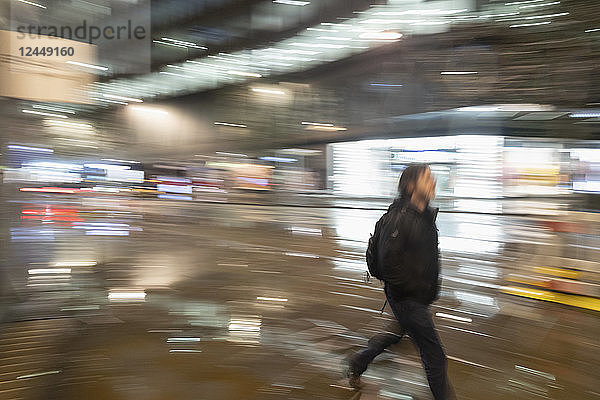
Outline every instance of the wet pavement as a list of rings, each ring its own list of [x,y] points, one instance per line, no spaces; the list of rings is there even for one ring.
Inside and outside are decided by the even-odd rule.
[[[302,207],[161,201],[148,199],[52,197],[35,196],[6,203],[5,222],[2,323],[0,331],[0,399],[412,399],[432,398],[417,353],[407,338],[376,359],[364,376],[366,387],[361,393],[349,388],[341,375],[344,358],[387,325],[391,318],[389,309],[380,312],[385,297],[378,282],[364,283],[366,241],[382,211],[379,207]],[[507,287],[519,287],[515,278],[537,276],[536,268],[562,268],[580,273],[593,292],[598,282],[599,226],[595,215],[561,214],[582,229],[563,232],[549,229],[544,217],[450,212],[441,212],[438,219],[443,260],[443,286],[441,298],[431,309],[449,358],[449,374],[459,399],[599,399],[600,334],[597,311],[507,294]]]

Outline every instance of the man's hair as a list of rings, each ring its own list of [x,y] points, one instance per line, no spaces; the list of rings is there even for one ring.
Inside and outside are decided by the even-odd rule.
[[[429,165],[422,163],[413,163],[408,166],[402,173],[399,180],[398,187],[399,196],[402,198],[410,198],[418,180],[422,173],[429,169]]]

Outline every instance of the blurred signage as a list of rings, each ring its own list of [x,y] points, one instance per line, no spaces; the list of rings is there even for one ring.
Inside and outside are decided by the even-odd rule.
[[[58,102],[85,102],[82,89],[94,81],[93,69],[84,66],[95,65],[96,50],[95,46],[71,40],[41,35],[23,35],[18,32],[0,30],[0,96],[18,98],[37,101]]]

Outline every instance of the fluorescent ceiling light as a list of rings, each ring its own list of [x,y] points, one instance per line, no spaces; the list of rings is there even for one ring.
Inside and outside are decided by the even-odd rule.
[[[87,68],[99,70],[103,71],[107,71],[109,68],[107,67],[89,64],[73,61],[66,61],[67,64],[75,65]]]

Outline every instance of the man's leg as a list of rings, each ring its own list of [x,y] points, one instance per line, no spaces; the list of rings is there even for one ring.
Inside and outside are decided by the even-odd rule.
[[[388,324],[385,331],[372,337],[368,342],[368,347],[351,356],[349,360],[350,373],[359,376],[364,372],[376,356],[382,353],[385,349],[391,345],[399,342],[404,334],[404,332],[398,321],[394,320]]]
[[[391,305],[395,315],[399,318],[400,322],[419,350],[432,394],[436,400],[455,399],[454,393],[447,376],[447,360],[441,342],[437,333],[428,307],[419,303],[412,301],[402,301]]]

